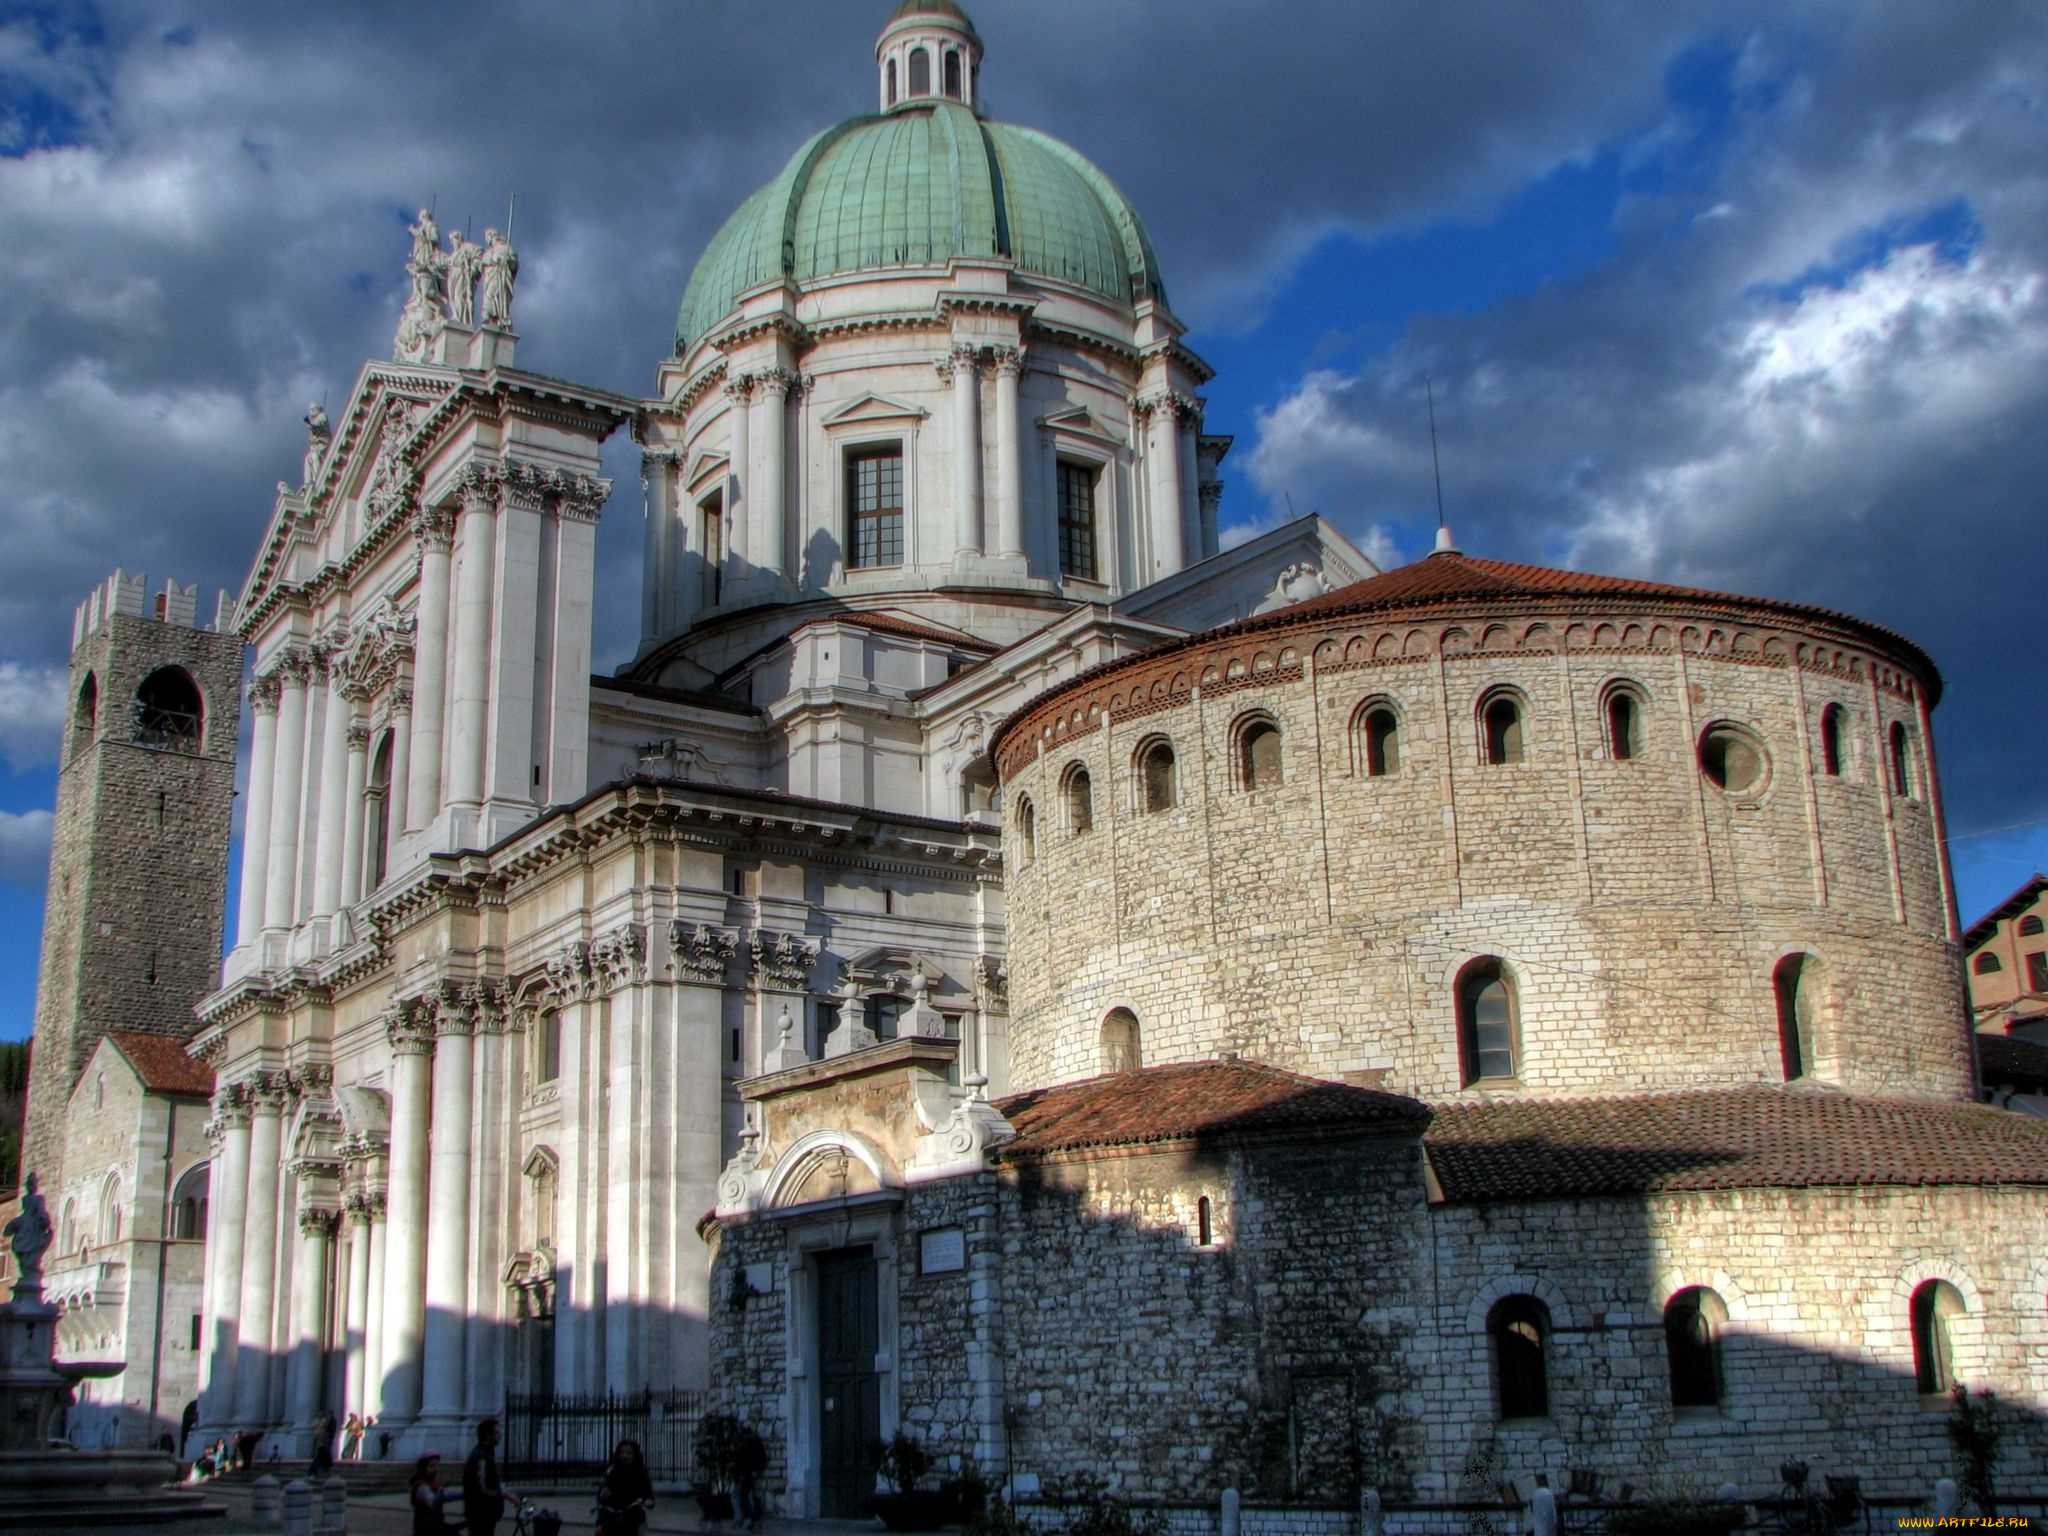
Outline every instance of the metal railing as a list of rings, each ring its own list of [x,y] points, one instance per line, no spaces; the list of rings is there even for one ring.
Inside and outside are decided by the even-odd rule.
[[[635,1393],[516,1395],[509,1397],[503,1418],[505,1474],[508,1480],[544,1478],[599,1477],[621,1439],[638,1440],[653,1480],[660,1482],[686,1481],[692,1476],[697,1426],[706,1410],[705,1393],[678,1389],[648,1390]]]

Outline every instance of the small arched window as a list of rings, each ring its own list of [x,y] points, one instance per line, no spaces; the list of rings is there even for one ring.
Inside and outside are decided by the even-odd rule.
[[[1938,1279],[1923,1282],[1911,1295],[1910,1315],[1916,1383],[1921,1395],[1946,1395],[1956,1384],[1952,1322],[1967,1311],[1962,1297],[1953,1285]]]
[[[1203,1195],[1197,1198],[1197,1245],[1203,1247],[1213,1246],[1214,1242],[1213,1216],[1210,1196]]]
[[[1838,778],[1843,773],[1846,711],[1840,704],[1830,703],[1824,708],[1821,718],[1821,734],[1822,764],[1825,775]]]
[[[1016,803],[1015,816],[1018,847],[1021,861],[1027,864],[1035,858],[1035,812],[1033,804],[1028,796],[1019,796]]]
[[[931,63],[929,51],[921,46],[912,50],[909,56],[908,81],[908,95],[914,98],[931,95]]]
[[[1370,704],[1363,709],[1354,728],[1354,760],[1359,770],[1369,777],[1396,776],[1400,770],[1399,720],[1393,709],[1386,704]]]
[[[1278,787],[1283,780],[1282,735],[1278,725],[1266,717],[1254,717],[1240,728],[1238,739],[1237,764],[1240,786],[1248,792]]]
[[[894,106],[898,99],[898,69],[897,62],[893,57],[886,61],[885,70],[885,105]]]
[[[1803,1077],[1812,1069],[1812,1021],[1814,1009],[1812,968],[1807,955],[1793,954],[1782,958],[1774,970],[1774,991],[1783,1076],[1788,1082]]]
[[[1911,798],[1916,794],[1909,732],[1903,723],[1893,722],[1889,732],[1889,754],[1892,788],[1896,795]]]
[[[2042,918],[2031,914],[2021,919],[2018,928],[2018,934],[2022,937],[2029,937],[2041,935],[2044,930],[2044,923]]]
[[[1162,738],[1148,743],[1140,749],[1137,760],[1138,800],[1141,811],[1148,814],[1172,809],[1177,803],[1177,783],[1175,755],[1171,743]]]
[[[79,1230],[77,1203],[75,1198],[67,1198],[62,1207],[58,1231],[58,1254],[65,1255],[75,1253],[80,1245],[81,1237]]]
[[[1722,1379],[1719,1355],[1720,1339],[1726,1324],[1726,1310],[1717,1294],[1703,1287],[1689,1287],[1674,1294],[1665,1307],[1664,1324],[1673,1406],[1680,1408],[1718,1407],[1722,1400]]]
[[[1102,1070],[1106,1073],[1136,1072],[1142,1064],[1140,1023],[1129,1009],[1117,1008],[1107,1015],[1101,1028],[1099,1041]]]
[[[396,811],[390,800],[394,736],[388,730],[381,739],[372,760],[364,793],[362,868],[365,872],[364,896],[380,888],[387,876],[392,829],[397,820]]]
[[[1609,694],[1606,705],[1606,744],[1609,757],[1615,761],[1633,760],[1641,755],[1643,722],[1641,702],[1634,693],[1624,688],[1617,688]]]
[[[196,682],[181,667],[165,666],[149,674],[138,689],[134,704],[134,728],[131,740],[136,744],[154,749],[197,754],[203,737],[204,707]]]
[[[1490,958],[1473,963],[1460,977],[1457,997],[1462,1077],[1467,1086],[1489,1080],[1513,1079],[1517,1072],[1514,999],[1510,981],[1498,960]]]
[[[73,713],[71,747],[68,756],[74,757],[91,746],[97,729],[98,689],[96,674],[88,673],[79,690]]]
[[[1091,832],[1093,824],[1092,780],[1086,768],[1076,763],[1068,769],[1064,781],[1063,791],[1066,806],[1069,832],[1077,836]]]
[[[1503,694],[1494,696],[1485,705],[1482,715],[1484,760],[1489,766],[1519,763],[1524,760],[1524,726],[1521,706],[1514,697]]]
[[[2002,971],[2002,962],[1996,953],[1988,951],[1978,953],[1972,963],[1972,971],[1978,975],[1989,975]]]
[[[1547,1383],[1547,1343],[1550,1332],[1549,1312],[1542,1302],[1532,1295],[1512,1295],[1497,1301],[1488,1314],[1487,1329],[1492,1347],[1498,1417],[1504,1420],[1547,1416],[1549,1409]]]
[[[943,78],[944,94],[951,99],[960,100],[962,93],[962,78],[961,57],[958,51],[949,49],[945,53],[943,59]]]
[[[186,1172],[175,1187],[173,1198],[172,1237],[181,1240],[205,1240],[207,1225],[211,1163],[202,1161]]]

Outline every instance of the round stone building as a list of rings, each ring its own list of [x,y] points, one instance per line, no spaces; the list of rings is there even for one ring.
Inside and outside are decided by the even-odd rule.
[[[1941,682],[1922,651],[1876,625],[1796,605],[1466,557],[1450,550],[1321,598],[1084,673],[1009,719],[993,744],[1005,798],[1014,1082],[1037,1087],[1131,1066],[1234,1054],[1440,1101],[1463,1094],[1586,1094],[1808,1079],[1858,1091],[1959,1096],[1972,1081],[1927,719]]]

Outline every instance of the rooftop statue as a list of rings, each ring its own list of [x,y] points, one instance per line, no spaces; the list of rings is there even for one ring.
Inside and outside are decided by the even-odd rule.
[[[313,403],[304,419],[309,435],[302,468],[302,483],[310,486],[331,442],[331,429],[328,417],[322,405]]]
[[[484,258],[484,250],[460,232],[450,232],[448,250],[444,259],[448,321],[459,327],[469,328],[474,325],[475,289]]]
[[[483,296],[483,326],[510,329],[513,291],[518,271],[517,253],[507,239],[494,229],[486,229],[482,260]]]
[[[446,259],[439,249],[440,233],[430,209],[419,212],[419,222],[409,227],[413,246],[406,266],[413,285],[394,340],[394,357],[400,361],[418,362],[426,357],[428,345],[444,323],[442,313],[443,300],[442,273]]]

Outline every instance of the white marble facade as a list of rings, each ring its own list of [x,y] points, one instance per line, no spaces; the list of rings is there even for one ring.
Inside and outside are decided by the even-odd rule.
[[[472,276],[422,216],[394,361],[368,363],[334,424],[315,412],[301,486],[281,488],[236,617],[255,654],[245,862],[231,953],[194,1048],[217,1073],[201,1433],[260,1426],[301,1444],[319,1410],[376,1412],[402,1454],[522,1392],[705,1382],[708,1259],[697,1230],[744,1129],[738,1082],[912,1019],[960,1038],[960,1071],[1000,1093],[1008,1078],[1000,835],[986,746],[996,724],[1050,684],[1185,633],[1374,573],[1369,562],[1317,517],[1219,553],[1217,471],[1229,439],[1202,435],[1203,364],[1183,343],[1140,226],[1104,177],[1060,145],[989,126],[989,154],[1041,154],[1040,175],[1106,232],[1091,250],[900,251],[722,288],[721,234],[690,297],[712,319],[657,366],[655,395],[639,402],[517,368],[507,256],[478,326],[448,284]],[[832,133],[978,132],[979,39],[951,6],[900,7],[877,43],[881,112]],[[639,653],[616,677],[591,677],[594,532],[619,503],[597,471],[599,445],[624,426],[643,444],[644,569]],[[857,525],[860,473],[887,487],[893,526]],[[791,176],[820,150],[778,182],[798,206],[834,186]]]

